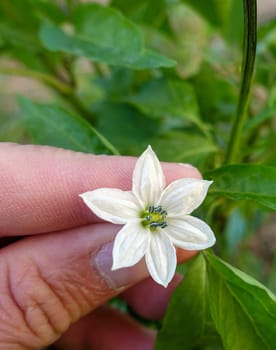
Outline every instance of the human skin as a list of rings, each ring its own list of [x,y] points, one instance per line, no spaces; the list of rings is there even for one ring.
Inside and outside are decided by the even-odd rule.
[[[144,260],[130,268],[111,271],[112,259],[112,243],[116,234],[120,230],[120,226],[101,221],[86,207],[78,195],[84,192],[103,187],[109,187],[130,190],[133,170],[137,159],[133,157],[109,156],[96,156],[51,147],[0,143],[0,248],[0,350],[19,350],[40,349],[54,342],[59,349],[74,350],[90,349],[105,350],[152,350],[156,333],[141,326],[128,316],[104,304],[119,294],[135,312],[146,318],[159,320],[163,316],[170,296],[181,279],[177,274],[166,290],[149,279]],[[183,177],[201,178],[199,172],[191,166],[168,163],[161,163],[168,183]],[[194,255],[192,251],[177,250],[178,262],[186,261]]]

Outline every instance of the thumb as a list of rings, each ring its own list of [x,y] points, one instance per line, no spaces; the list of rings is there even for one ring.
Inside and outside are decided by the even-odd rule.
[[[1,300],[0,307],[0,349],[26,349],[41,348],[55,341],[70,325],[89,312],[121,292],[129,286],[148,276],[143,262],[133,267],[115,271],[111,271],[112,259],[112,241],[120,227],[110,224],[102,223],[56,233],[42,235],[26,238],[2,249],[0,259],[0,272],[1,276],[0,287]],[[8,347],[8,344],[17,344],[17,347]]]
[[[39,349],[52,343],[66,331],[69,326],[88,313],[134,284],[145,278],[148,274],[144,261],[132,267],[111,271],[112,261],[112,242],[120,227],[106,223],[99,223],[61,232],[41,235],[26,238],[2,249],[0,257],[0,272],[1,276],[0,287],[1,300],[0,305],[0,349],[13,350]],[[195,253],[186,251],[181,251],[180,261],[185,261]]]
[[[126,289],[148,276],[146,267],[143,261],[132,267],[111,271],[113,239],[120,228],[119,226],[106,223],[100,223],[64,231],[25,238],[1,250],[0,261],[0,272],[1,276],[0,287],[1,300],[0,305],[0,349],[13,350],[39,349],[50,344],[60,337],[72,323]],[[181,260],[189,258],[194,253],[182,251]]]

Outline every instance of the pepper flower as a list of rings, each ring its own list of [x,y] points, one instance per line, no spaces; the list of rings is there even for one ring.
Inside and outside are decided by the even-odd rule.
[[[166,187],[165,177],[158,158],[149,145],[137,161],[133,174],[132,191],[123,191],[119,189],[107,188],[102,188],[87,192],[80,195],[86,204],[98,217],[115,224],[124,225],[115,238],[113,249],[113,270],[131,266],[137,263],[144,257],[150,275],[156,282],[166,287],[173,277],[175,272],[177,263],[175,246],[187,250],[202,250],[214,245],[215,241],[214,233],[206,223],[199,219],[190,215],[203,201],[212,182],[200,179],[185,178],[174,181]]]

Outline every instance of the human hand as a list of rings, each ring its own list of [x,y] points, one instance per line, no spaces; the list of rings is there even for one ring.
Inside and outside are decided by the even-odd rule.
[[[50,147],[30,146],[2,143],[0,147],[0,162],[1,166],[0,181],[1,186],[0,197],[0,275],[0,350],[15,350],[40,349],[58,340],[57,345],[59,349],[74,350],[90,349],[105,350],[149,350],[153,348],[155,333],[142,327],[133,320],[104,304],[119,293],[137,313],[146,318],[157,319],[162,317],[171,294],[180,279],[177,274],[166,290],[148,278],[147,270],[143,261],[133,267],[111,271],[112,259],[112,242],[120,226],[103,222],[91,213],[78,195],[88,190],[103,187],[130,189],[133,169],[136,161],[133,157],[94,156]],[[168,183],[183,177],[201,177],[196,168],[176,164],[164,163],[163,168]],[[178,250],[178,261],[184,261],[193,256],[194,252]]]

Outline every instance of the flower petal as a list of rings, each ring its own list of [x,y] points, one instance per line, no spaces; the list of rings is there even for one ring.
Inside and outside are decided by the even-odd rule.
[[[140,157],[137,161],[133,174],[133,184],[132,188],[133,192],[140,201],[143,206],[145,207],[149,205],[155,205],[159,199],[161,193],[165,186],[165,178],[159,161],[156,155],[150,146],[149,146]]]
[[[124,191],[117,189],[103,188],[81,194],[80,196],[84,201],[89,208],[99,217],[107,221],[117,224],[123,224],[127,223],[130,219],[138,219],[141,209],[135,197],[132,192]]]
[[[137,263],[145,254],[149,241],[150,233],[147,229],[143,228],[140,222],[131,222],[126,225],[120,230],[115,239],[113,250],[113,263],[112,270],[121,268],[131,266]]]
[[[184,178],[173,182],[165,189],[162,195],[158,204],[161,204],[164,209],[168,212],[168,217],[178,216],[182,214],[189,214],[201,204],[205,198],[207,193],[208,189],[212,182],[205,180]]]
[[[168,225],[165,230],[166,230],[166,234],[170,237],[175,246],[188,250],[200,250],[205,249],[214,245],[216,240],[213,232],[209,226],[204,222],[198,218],[186,215],[181,219],[173,219],[169,220]]]
[[[164,232],[161,230],[158,232],[151,233],[150,241],[148,249],[145,256],[147,266],[150,274],[155,281],[165,287],[169,284],[175,273],[176,267],[176,253],[175,249],[170,240]]]

